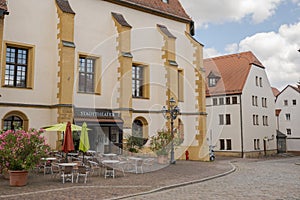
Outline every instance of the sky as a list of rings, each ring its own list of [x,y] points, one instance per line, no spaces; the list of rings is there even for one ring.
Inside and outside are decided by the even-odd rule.
[[[204,58],[208,58],[213,57],[247,51],[252,51],[265,67],[271,86],[282,90],[288,85],[296,85],[300,80],[300,52],[296,51],[300,48],[300,0],[180,0],[186,11],[194,21],[196,26],[196,31],[195,38],[204,45]]]

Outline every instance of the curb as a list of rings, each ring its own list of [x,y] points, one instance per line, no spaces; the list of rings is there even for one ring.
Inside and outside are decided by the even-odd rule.
[[[179,187],[181,187],[194,184],[203,182],[214,179],[222,177],[230,174],[236,171],[236,166],[231,163],[236,161],[232,161],[228,163],[232,166],[232,169],[226,172],[212,176],[197,180],[186,182],[170,185],[162,187],[148,191],[139,193],[126,195],[118,197],[107,199],[108,200],[115,200],[124,199],[132,197],[141,196],[149,194],[163,191],[168,190]]]

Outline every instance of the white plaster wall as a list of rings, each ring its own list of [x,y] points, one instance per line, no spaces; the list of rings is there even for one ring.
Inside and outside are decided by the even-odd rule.
[[[300,93],[298,92],[294,89],[289,86],[283,90],[277,97],[276,102],[276,109],[281,109],[281,111],[279,117],[279,129],[282,133],[286,134],[288,139],[287,138],[287,151],[300,151],[300,145],[299,147],[300,139],[300,128],[299,124],[300,112]],[[287,136],[287,128],[291,129],[292,134]],[[286,120],[286,114],[290,113],[290,121]],[[284,104],[284,100],[288,100],[288,104],[286,107]],[[296,100],[296,105],[292,105],[292,100]],[[295,139],[289,139],[290,138],[297,138]]]
[[[275,104],[275,99],[267,76],[265,70],[261,68],[256,66],[252,66],[244,86],[242,98],[242,104],[244,136],[244,151],[254,151],[254,139],[260,139],[260,149],[263,149],[263,139],[266,138],[271,139],[273,134],[275,139],[267,141],[267,150],[276,149],[276,137]],[[255,80],[256,80],[255,76],[262,77],[262,87],[256,86]],[[257,96],[258,98],[258,106],[252,106],[252,95]],[[258,115],[259,125],[253,125],[253,114]],[[262,116],[268,116],[268,126],[263,126]],[[267,108],[262,107],[262,97],[267,98]]]
[[[220,144],[219,139],[231,139],[232,149],[231,151],[241,151],[241,128],[240,111],[239,113],[240,107],[240,102],[238,97],[238,104],[224,105],[219,105],[212,106],[212,99],[217,98],[219,104],[219,98],[224,98],[225,103],[225,97],[219,96],[214,97],[207,97],[206,102],[208,116],[207,117],[207,139],[209,144],[216,146],[214,150],[220,150]],[[219,125],[219,116],[220,114],[224,115],[224,120],[226,119],[225,115],[230,113],[231,121],[231,125]],[[233,96],[229,96],[230,98]]]

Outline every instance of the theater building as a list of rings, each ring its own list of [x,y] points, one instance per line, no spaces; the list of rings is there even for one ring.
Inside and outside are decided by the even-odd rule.
[[[175,121],[176,130],[180,130],[184,140],[180,147],[176,148],[175,157],[180,158],[187,149],[192,160],[207,160],[206,127],[205,92],[203,73],[202,45],[193,38],[195,24],[185,11],[178,0],[69,0],[0,0],[0,40],[1,70],[0,125],[2,129],[10,129],[17,124],[27,129],[31,127],[37,128],[68,121],[80,125],[84,122],[88,124],[91,149],[100,152],[113,152],[122,153],[123,143],[128,136],[134,134],[140,137],[149,138],[164,127],[169,126],[169,122],[164,118],[161,111],[163,106],[168,106],[170,98],[174,98],[180,109],[180,114]],[[55,149],[59,149],[61,141],[61,133],[45,132],[47,142]]]

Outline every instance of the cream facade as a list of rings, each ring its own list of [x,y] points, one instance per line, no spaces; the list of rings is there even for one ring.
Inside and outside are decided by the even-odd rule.
[[[101,152],[113,152],[122,153],[118,147],[123,147],[123,140],[133,132],[133,125],[145,139],[156,134],[157,130],[169,125],[161,113],[162,106],[167,105],[170,98],[175,98],[182,112],[175,121],[175,126],[183,132],[184,142],[175,152],[178,159],[188,150],[192,160],[208,160],[208,149],[206,141],[206,116],[203,74],[202,45],[193,39],[190,33],[192,20],[186,17],[172,15],[167,13],[163,14],[142,5],[133,8],[130,0],[122,5],[116,1],[85,0],[84,4],[81,0],[47,0],[42,2],[38,0],[8,0],[8,7],[9,15],[4,15],[3,25],[1,64],[1,90],[0,107],[1,127],[5,129],[14,118],[20,120],[25,128],[33,127],[38,128],[57,123],[69,121],[81,125],[84,121],[88,122],[91,149]],[[15,66],[19,64],[7,58],[16,55],[21,57],[22,53],[14,54],[15,50],[27,55],[25,66],[27,70],[20,79],[8,75],[8,65]],[[61,133],[46,132],[46,138],[53,148],[60,148]],[[175,6],[170,4],[161,6]]]

